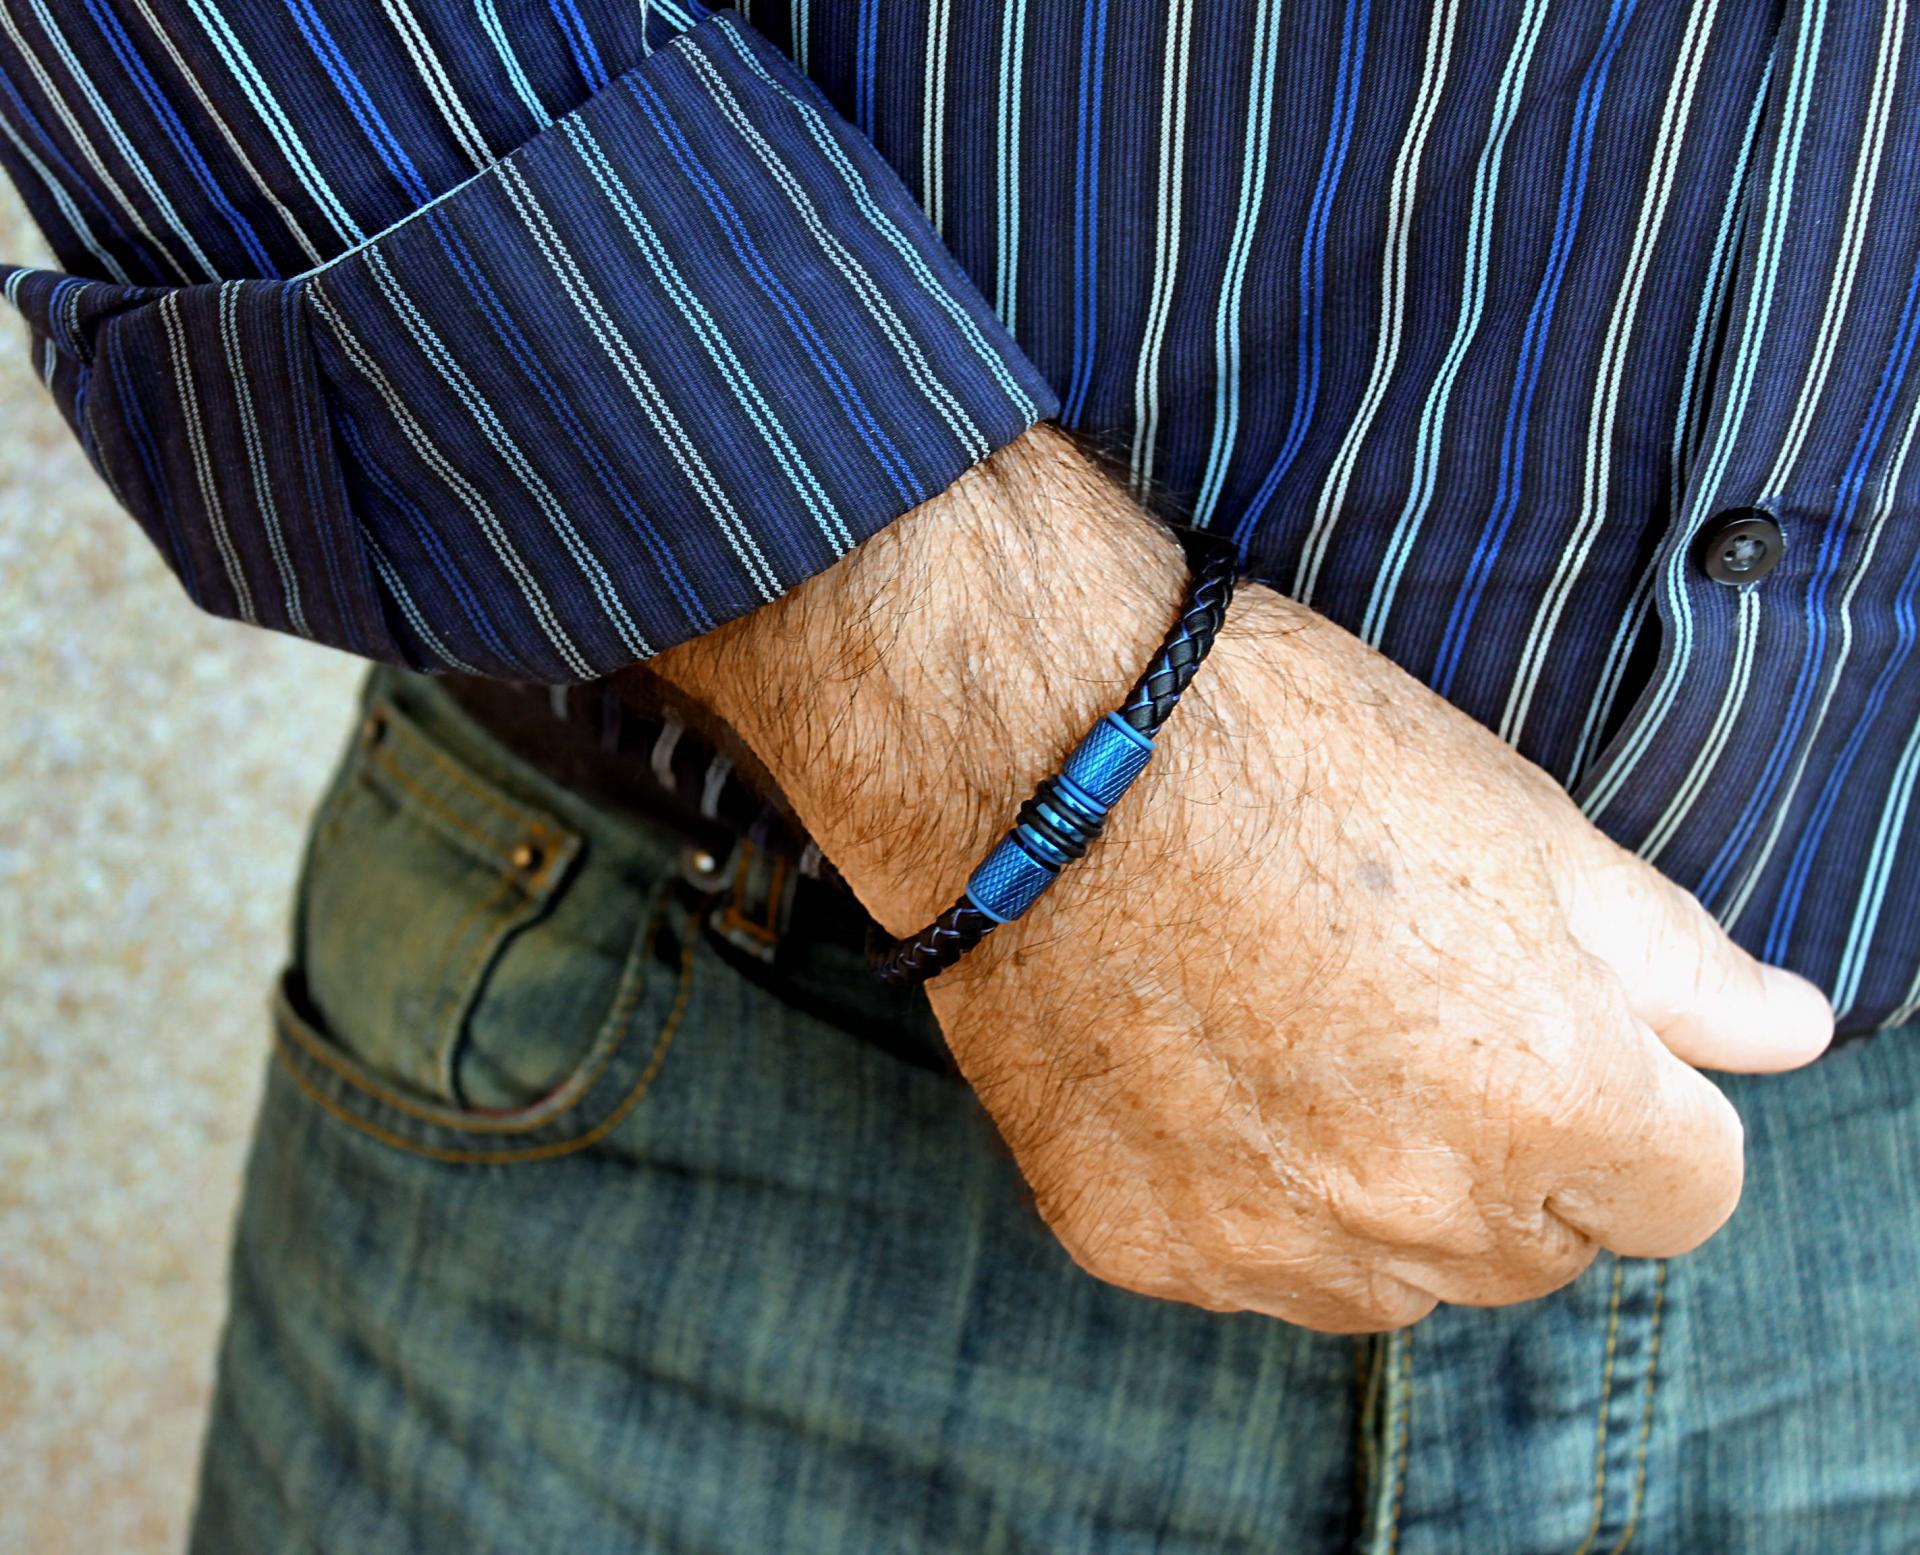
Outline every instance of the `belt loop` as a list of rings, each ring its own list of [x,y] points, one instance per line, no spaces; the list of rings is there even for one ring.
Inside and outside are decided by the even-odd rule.
[[[736,948],[770,964],[789,925],[798,876],[792,860],[782,852],[756,845],[751,838],[742,836],[736,845],[731,863],[731,888],[708,916],[714,931]]]

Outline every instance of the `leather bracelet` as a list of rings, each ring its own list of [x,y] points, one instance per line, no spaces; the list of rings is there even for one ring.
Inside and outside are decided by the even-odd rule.
[[[879,979],[897,986],[924,982],[946,971],[996,928],[1025,914],[1071,861],[1082,856],[1102,830],[1108,812],[1148,765],[1157,735],[1214,643],[1235,587],[1237,558],[1232,548],[1192,536],[1189,543],[1200,553],[1180,616],[1121,707],[1098,720],[1055,775],[1043,780],[1019,812],[1014,827],[975,869],[958,901],[918,933],[897,941],[875,934],[868,951]]]

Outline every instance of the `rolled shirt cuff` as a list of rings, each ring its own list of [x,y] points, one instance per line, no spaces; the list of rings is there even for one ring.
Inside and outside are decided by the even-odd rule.
[[[159,289],[15,270],[5,288],[35,329],[36,362],[103,475],[206,609],[399,663],[552,683],[607,674],[755,608],[805,580],[1057,409],[1054,398],[881,157],[778,52],[730,15],[702,20],[496,164],[305,276]]]

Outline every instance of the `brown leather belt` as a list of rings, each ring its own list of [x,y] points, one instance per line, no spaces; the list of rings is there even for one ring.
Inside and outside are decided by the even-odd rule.
[[[638,670],[611,681],[545,688],[455,674],[442,678],[448,694],[499,743],[547,777],[598,806],[668,826],[724,858],[735,838],[750,838],[762,851],[782,855],[804,874],[837,880],[758,761],[710,715],[674,700],[658,680]]]
[[[806,940],[864,946],[870,922],[851,891],[805,832],[750,752],[699,711],[673,706],[658,681],[629,671],[616,686],[608,681],[548,688],[449,674],[442,683],[464,712],[519,759],[590,804],[675,832],[683,838],[682,875],[705,903],[703,918],[716,937],[750,962],[773,966],[782,945],[804,922]],[[812,904],[799,920],[793,908],[804,891]]]

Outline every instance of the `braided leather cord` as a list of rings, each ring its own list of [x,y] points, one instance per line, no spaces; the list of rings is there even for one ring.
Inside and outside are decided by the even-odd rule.
[[[976,947],[998,924],[963,897],[917,934],[903,940],[891,940],[874,930],[867,949],[874,972],[883,982],[906,985],[929,981],[955,964],[968,951]]]
[[[1117,713],[1132,728],[1151,739],[1165,723],[1211,648],[1221,627],[1237,581],[1237,558],[1232,548],[1195,534],[1185,537],[1199,559],[1180,615]],[[1000,924],[964,895],[934,921],[908,939],[890,940],[876,931],[869,942],[869,959],[877,976],[884,982],[903,986],[927,981],[952,967]],[[1046,794],[1044,782],[1035,797]]]
[[[1169,631],[1153,661],[1134,686],[1118,714],[1132,727],[1151,739],[1165,723],[1195,675],[1220,630],[1237,581],[1235,553],[1230,548],[1216,543],[1207,545],[1198,564],[1181,616]]]

